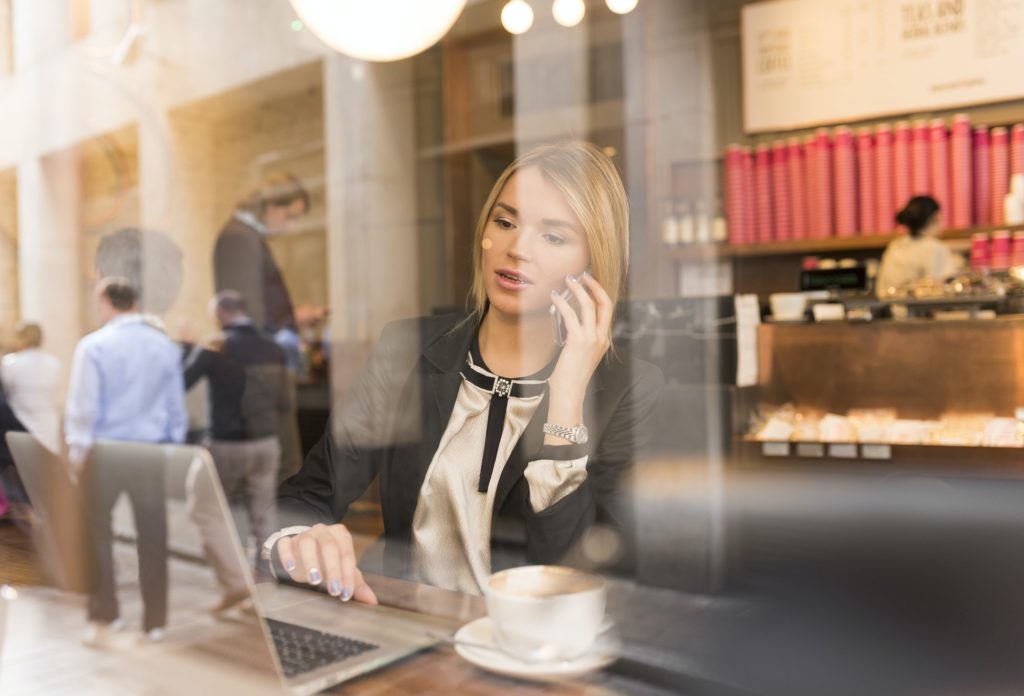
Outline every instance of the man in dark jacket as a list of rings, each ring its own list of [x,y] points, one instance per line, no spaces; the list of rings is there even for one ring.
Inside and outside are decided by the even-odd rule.
[[[216,291],[234,290],[245,298],[248,314],[257,328],[270,334],[284,350],[288,368],[297,373],[300,368],[300,326],[324,319],[325,309],[305,304],[295,307],[283,274],[271,251],[268,238],[290,233],[299,219],[309,213],[310,201],[308,193],[299,179],[288,173],[276,173],[265,178],[257,189],[239,204],[217,239],[214,252],[214,278]],[[295,413],[290,413],[280,419],[278,433],[281,449],[281,474],[290,475],[301,466],[302,454]]]
[[[218,237],[214,252],[215,287],[217,291],[235,290],[246,299],[248,313],[256,327],[271,334],[284,330],[296,331],[298,327],[293,303],[282,273],[266,241],[268,237],[287,233],[309,209],[309,196],[298,179],[289,174],[281,174],[267,179],[247,200],[241,203]]]
[[[213,310],[224,333],[220,350],[201,350],[185,367],[185,388],[189,388],[203,377],[207,378],[211,412],[210,448],[227,500],[241,499],[244,503],[252,533],[260,540],[275,529],[274,501],[280,453],[277,431],[279,415],[293,411],[293,389],[282,349],[267,335],[258,328],[247,314],[245,301],[237,291],[221,291],[213,300]],[[225,537],[215,492],[203,480],[197,467],[188,478],[189,509],[202,534],[204,550],[224,591],[222,601],[212,609],[219,613],[247,598],[245,578],[240,575],[229,538]]]

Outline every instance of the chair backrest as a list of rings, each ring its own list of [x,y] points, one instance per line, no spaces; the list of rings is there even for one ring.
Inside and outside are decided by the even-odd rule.
[[[168,498],[174,500],[184,500],[186,496],[185,483],[191,463],[200,452],[206,453],[202,447],[187,445],[159,445],[118,441],[98,441],[93,445],[90,456],[95,459],[117,462],[125,462],[132,466],[163,466],[166,473],[166,493]]]
[[[32,537],[40,568],[49,581],[61,589],[82,592],[89,588],[91,555],[89,551],[87,518],[83,500],[69,476],[66,462],[59,456],[46,449],[30,433],[9,431],[6,435],[8,445],[22,483],[31,503]]]
[[[91,545],[88,535],[88,513],[82,491],[70,480],[67,464],[61,457],[49,451],[28,433],[11,431],[6,436],[9,448],[32,506],[33,524],[33,541],[38,553],[38,561],[44,573],[55,586],[72,591],[83,591],[88,588],[91,576]],[[92,447],[91,458],[119,462],[126,461],[137,467],[163,467],[166,473],[168,499],[184,502],[185,497],[185,481],[192,462],[198,457],[209,460],[209,454],[201,447],[181,445],[158,445],[126,442],[100,441]]]

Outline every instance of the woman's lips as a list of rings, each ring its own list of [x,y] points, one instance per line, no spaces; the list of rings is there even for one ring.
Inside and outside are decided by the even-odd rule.
[[[496,282],[501,288],[512,291],[521,291],[533,285],[525,276],[507,269],[502,269],[495,272]]]

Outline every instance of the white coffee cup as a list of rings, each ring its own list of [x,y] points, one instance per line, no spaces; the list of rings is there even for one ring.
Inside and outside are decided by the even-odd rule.
[[[539,565],[513,568],[493,574],[489,579],[485,594],[488,613],[494,627],[497,644],[507,653],[525,661],[569,660],[580,656],[592,646],[601,630],[606,607],[606,583],[600,577],[569,568]]]

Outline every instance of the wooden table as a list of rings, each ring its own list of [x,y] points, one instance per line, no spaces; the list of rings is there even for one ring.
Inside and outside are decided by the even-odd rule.
[[[605,678],[601,674],[555,684],[539,684],[506,678],[483,671],[459,657],[451,646],[440,645],[430,650],[420,653],[391,666],[338,686],[331,693],[445,695],[456,694],[478,695],[501,694],[611,694],[620,692],[602,685]],[[383,604],[431,615],[455,619],[459,625],[486,615],[483,598],[381,576],[367,575],[367,580]]]
[[[225,661],[189,647],[190,635],[222,628],[198,609],[192,612],[193,622],[172,614],[166,641],[157,645],[131,645],[111,651],[92,650],[79,642],[85,627],[84,597],[46,587],[18,588],[19,598],[9,604],[6,643],[0,656],[0,693],[11,696],[57,693],[94,694],[145,694],[184,693],[192,677],[202,674],[207,684],[211,676],[231,686],[221,693],[244,692],[248,694],[279,693],[280,687],[269,673]],[[449,645],[441,645],[335,687],[330,693],[357,694],[559,694],[669,693],[615,673],[601,672],[571,681],[543,684],[505,678],[479,669],[460,658]],[[455,626],[485,615],[483,598],[373,575],[367,577],[382,604],[452,619]],[[138,612],[130,590],[122,593],[122,615],[129,616]],[[199,587],[194,598],[200,607],[209,600]],[[180,600],[186,591],[175,585],[171,596]]]

